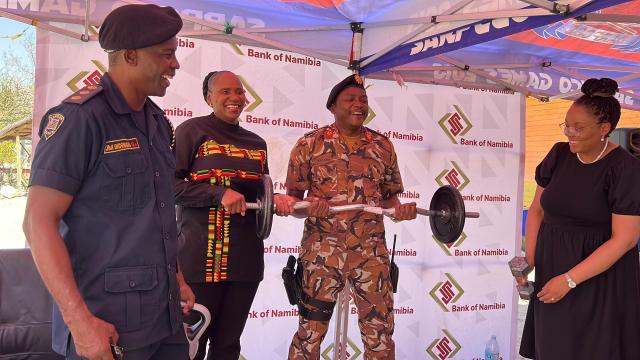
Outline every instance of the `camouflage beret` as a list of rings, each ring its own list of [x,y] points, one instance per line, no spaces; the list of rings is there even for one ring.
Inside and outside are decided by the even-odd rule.
[[[127,5],[117,8],[107,15],[99,30],[99,42],[101,47],[106,51],[110,51],[128,49],[138,49],[147,47],[161,43],[170,39],[176,35],[182,27],[183,23],[181,18],[174,8],[170,7],[162,7],[152,4],[144,5]]]
[[[357,74],[353,74],[343,80],[332,88],[327,100],[326,107],[328,110],[332,106],[336,99],[343,90],[349,87],[356,87],[365,90],[364,83],[361,77]]]

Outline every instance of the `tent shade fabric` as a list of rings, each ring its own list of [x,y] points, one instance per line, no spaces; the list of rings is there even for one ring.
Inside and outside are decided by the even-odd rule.
[[[573,98],[578,95],[581,82],[590,77],[610,77],[619,82],[621,90],[620,99],[625,108],[640,109],[640,76],[637,64],[640,59],[640,1],[610,0],[518,1],[514,0],[496,1],[468,0],[450,1],[428,0],[248,0],[240,2],[228,0],[150,0],[146,2],[174,6],[185,20],[182,36],[290,51],[314,58],[347,66],[352,49],[352,24],[365,28],[361,46],[362,74],[372,78],[396,80],[400,85],[413,82],[446,85],[497,91],[517,91],[544,101],[559,98]],[[87,10],[82,3],[69,1],[51,2],[0,2],[0,15],[29,23],[37,19],[37,26],[78,38],[96,39],[96,27],[84,27],[85,22],[97,27],[111,9],[124,3],[144,3],[140,1],[92,0]]]

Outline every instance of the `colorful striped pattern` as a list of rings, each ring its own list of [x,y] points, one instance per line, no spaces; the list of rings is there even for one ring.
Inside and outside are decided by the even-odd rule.
[[[264,163],[267,155],[265,150],[253,150],[237,148],[234,144],[220,144],[213,140],[208,140],[200,145],[196,154],[196,158],[214,155],[224,155],[232,157],[248,158],[248,159],[260,161],[263,169],[264,169]]]
[[[196,181],[209,179],[216,178],[231,178],[238,177],[243,179],[258,180],[263,176],[259,173],[240,170],[226,169],[205,169],[203,170],[199,170],[190,174],[191,180]]]

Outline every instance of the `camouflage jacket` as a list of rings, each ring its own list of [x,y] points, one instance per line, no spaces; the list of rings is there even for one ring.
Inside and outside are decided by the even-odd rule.
[[[308,133],[298,140],[291,153],[288,168],[286,184],[288,190],[308,191],[307,195],[327,199],[331,205],[360,204],[367,204],[371,206],[380,206],[381,202],[404,190],[393,145],[388,138],[376,132],[364,127],[357,147],[352,151],[340,136],[336,127],[332,124]],[[349,232],[359,238],[364,234],[373,235],[380,232],[384,237],[384,228],[381,216],[360,211],[355,211],[336,214],[324,219],[309,217],[305,223],[305,234],[316,233],[334,233]]]

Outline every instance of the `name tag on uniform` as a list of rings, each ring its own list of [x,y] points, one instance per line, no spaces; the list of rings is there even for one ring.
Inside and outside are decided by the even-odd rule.
[[[132,138],[130,139],[123,139],[107,141],[104,147],[104,154],[112,153],[117,152],[131,150],[140,149],[139,143],[137,138]]]

